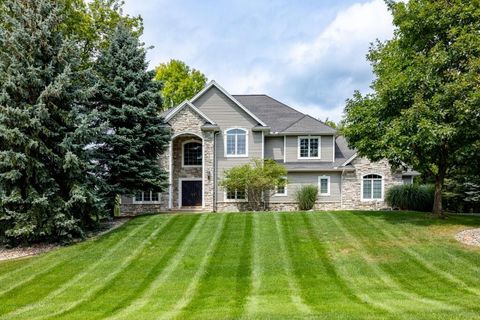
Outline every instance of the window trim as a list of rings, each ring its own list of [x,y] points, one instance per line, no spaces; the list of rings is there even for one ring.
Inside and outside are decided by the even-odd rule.
[[[156,193],[158,194],[158,200],[156,201],[144,201],[144,195],[145,191],[141,191],[142,195],[142,201],[137,201],[136,199],[136,195],[133,195],[132,199],[132,203],[135,204],[160,204],[161,202],[161,194],[160,192]],[[155,194],[151,191],[149,191],[150,193],[150,199],[151,199],[153,194]]]
[[[185,168],[199,168],[203,166],[203,141],[199,141],[198,139],[190,139],[183,142],[182,141],[181,148],[181,155],[182,153],[181,162],[181,166]],[[185,144],[193,142],[200,144],[202,148],[202,164],[198,165],[185,165],[185,159],[184,148]]]
[[[321,136],[298,136],[297,141],[297,159],[302,160],[316,160],[321,159]],[[300,147],[302,138],[303,139],[308,139],[309,143],[308,144],[308,150],[310,155],[310,139],[318,139],[318,156],[316,157],[309,157],[311,156],[305,157],[301,157],[301,149]]]
[[[276,185],[275,190],[274,196],[279,197],[284,197],[288,196],[288,183],[287,176],[283,176],[285,177],[281,177],[286,180],[287,180],[287,182],[284,186],[284,193],[278,193],[278,188]]]
[[[224,202],[246,202],[248,201],[248,197],[246,191],[245,194],[245,199],[237,199],[237,190],[235,190],[235,199],[228,199],[227,196],[227,190],[225,187],[224,192]]]
[[[376,173],[366,173],[361,176],[361,201],[364,202],[373,202],[384,201],[384,177],[382,174]],[[381,185],[381,197],[379,198],[373,198],[373,181],[371,191],[372,198],[364,198],[364,185],[365,177],[369,175],[376,175],[380,177]],[[372,181],[375,179],[373,178],[367,178]]]
[[[318,176],[318,192],[319,196],[330,196],[331,194],[330,180],[330,176],[322,175],[323,176]],[[323,179],[327,179],[327,193],[322,193],[321,190],[321,180]]]
[[[241,127],[230,127],[224,131],[224,156],[227,158],[241,158],[248,157],[248,150],[249,142],[248,144],[249,136],[249,130],[245,128]],[[245,132],[245,154],[236,154],[238,153],[232,154],[228,154],[227,151],[227,139],[228,131],[234,130],[237,129],[241,130]],[[237,152],[237,141],[235,141],[235,152]]]

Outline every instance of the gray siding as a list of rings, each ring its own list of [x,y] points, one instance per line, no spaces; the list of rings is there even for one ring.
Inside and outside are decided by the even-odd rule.
[[[248,163],[255,158],[262,158],[262,132],[253,132],[251,129],[257,125],[257,121],[255,120],[215,87],[212,87],[199,98],[194,104],[219,126],[220,130],[215,139],[217,171],[217,180],[220,181],[223,176],[224,171],[232,167]],[[238,127],[248,129],[248,157],[225,157],[224,143],[225,139],[224,133],[228,128]],[[224,202],[224,189],[218,185],[217,190],[217,201]]]
[[[334,150],[334,146],[333,144],[334,138],[333,134],[332,136],[321,136],[321,159],[298,159],[298,136],[287,136],[286,147],[286,162],[313,162],[317,161],[326,162],[333,162]]]
[[[284,138],[283,136],[281,137],[265,137],[265,145],[264,150],[266,159],[282,160],[284,160]]]
[[[318,202],[324,202],[341,201],[341,173],[333,172],[295,172],[291,173],[288,173],[287,180],[288,178],[287,192],[287,196],[275,196],[275,195],[270,198],[270,203],[296,202],[295,195],[298,190],[304,185],[313,185],[318,186],[318,176],[330,176],[330,196],[318,196]]]

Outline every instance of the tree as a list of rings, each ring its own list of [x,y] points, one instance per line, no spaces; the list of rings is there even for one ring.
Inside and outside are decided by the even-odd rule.
[[[98,208],[98,200],[91,191],[94,178],[90,173],[90,165],[84,149],[87,133],[82,125],[84,118],[79,111],[91,92],[89,71],[78,69],[81,63],[77,47],[71,42],[64,39],[61,29],[64,18],[56,2],[47,0],[29,1],[4,0],[0,5],[2,27],[0,31],[0,188],[1,192],[0,225],[0,237],[12,243],[22,243],[43,240],[67,240],[82,233],[82,227],[89,223],[90,217]]]
[[[98,125],[105,128],[98,137],[93,152],[97,163],[98,173],[103,182],[100,187],[102,196],[105,200],[112,215],[116,196],[120,194],[134,194],[139,191],[150,190],[157,192],[163,191],[166,181],[166,173],[159,167],[158,156],[165,150],[169,140],[169,134],[157,111],[161,107],[160,84],[152,80],[154,76],[154,71],[147,71],[146,53],[137,36],[126,26],[120,24],[113,35],[108,48],[102,51],[94,68],[98,77],[98,91],[92,102],[98,113]]]
[[[327,117],[324,122],[327,125],[335,129],[337,129],[337,124],[333,121],[328,119],[330,118]]]
[[[250,208],[252,210],[266,209],[266,205],[265,198],[268,198],[274,192],[277,187],[285,186],[287,182],[285,178],[287,174],[287,171],[285,167],[270,159],[266,160],[254,159],[251,163],[231,168],[224,172],[224,176],[220,183],[221,186],[227,190],[245,190]]]
[[[186,100],[191,98],[202,89],[206,86],[207,79],[204,74],[197,70],[191,68],[181,61],[172,59],[170,62],[160,64],[156,69],[156,73],[155,80],[162,82],[163,86],[161,93],[166,108],[170,108],[175,106]]]
[[[443,216],[442,191],[444,180],[449,170],[457,166],[469,166],[464,160],[473,154],[478,154],[480,128],[480,38],[477,33],[480,28],[480,8],[478,1],[456,0],[452,1],[412,0],[407,3],[388,1],[388,5],[393,15],[395,30],[393,39],[383,43],[379,42],[372,46],[367,57],[371,63],[376,77],[371,86],[374,92],[363,96],[357,91],[347,102],[343,131],[350,145],[358,150],[359,154],[374,160],[386,158],[395,166],[408,165],[425,174],[435,177],[435,195],[433,213],[439,217]]]

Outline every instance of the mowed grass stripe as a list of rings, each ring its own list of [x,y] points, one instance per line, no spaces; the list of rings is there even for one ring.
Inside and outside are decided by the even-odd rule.
[[[170,262],[182,247],[182,244],[187,241],[202,226],[207,216],[196,215],[191,218],[180,217],[174,227],[158,236],[152,244],[125,270],[106,285],[102,287],[96,295],[70,311],[68,314],[68,319],[84,319],[88,314],[88,319],[102,319],[106,317],[114,315],[140,297],[147,295],[146,291],[150,288],[159,275]],[[92,312],[91,310],[96,308],[102,312]],[[123,288],[122,292],[115,291],[119,287]]]
[[[423,257],[422,253],[415,250],[414,246],[410,246],[400,239],[406,239],[411,238],[411,231],[406,234],[405,226],[396,226],[395,228],[391,227],[386,223],[380,225],[377,220],[365,217],[356,217],[362,219],[362,222],[368,223],[371,227],[383,235],[391,241],[395,241],[395,245],[400,248],[404,253],[431,273],[431,275],[450,282],[456,285],[455,288],[464,290],[478,296],[480,295],[480,290],[476,288],[471,287],[454,274],[448,271],[448,265],[441,269],[425,258]],[[403,231],[403,233],[398,231]]]
[[[395,295],[398,295],[397,300],[392,299],[391,305],[398,314],[399,307],[403,310],[407,309],[416,311],[419,309],[429,310],[433,307],[447,309],[451,309],[454,307],[440,301],[419,296],[415,292],[411,292],[407,290],[388,273],[383,270],[380,265],[368,250],[363,238],[358,236],[354,236],[355,231],[359,228],[353,228],[352,224],[345,223],[345,219],[339,220],[336,215],[328,212],[328,216],[332,218],[335,223],[338,227],[352,243],[357,250],[362,253],[364,259],[376,278],[381,280],[388,288],[388,292]],[[414,300],[416,303],[412,303]]]
[[[100,269],[105,272],[101,276],[101,282],[99,277],[86,280],[85,282],[80,284],[76,282],[76,287],[70,290],[70,293],[75,292],[81,292],[79,299],[79,294],[61,297],[62,298],[52,297],[52,299],[62,299],[62,307],[51,310],[47,315],[38,317],[33,317],[30,319],[39,319],[60,317],[95,296],[103,287],[107,285],[121,273],[126,272],[131,264],[135,262],[151,243],[162,233],[167,232],[173,228],[178,220],[178,217],[169,216],[161,221],[149,235],[131,251],[125,257],[123,254],[119,264],[117,263],[112,263],[105,265],[97,265],[95,269]],[[42,313],[47,312],[48,308],[42,307]],[[89,283],[86,290],[84,290],[86,286],[85,283]]]
[[[213,252],[203,277],[190,303],[184,308],[182,313],[178,315],[179,318],[200,317],[208,318],[212,313],[216,314],[220,314],[225,318],[239,318],[243,313],[247,296],[250,290],[251,264],[250,266],[251,253],[252,231],[252,218],[251,214],[229,214],[225,224],[225,228],[219,241],[219,244]]]
[[[215,250],[219,244],[219,240],[223,233],[225,228],[226,214],[221,214],[217,227],[206,251],[203,258],[198,266],[197,272],[196,272],[191,280],[189,285],[182,296],[169,311],[162,314],[158,319],[168,319],[177,317],[182,311],[185,307],[189,305],[197,290],[200,282],[205,275],[206,269],[211,260],[212,255]]]
[[[463,314],[470,312],[472,315],[477,314],[480,307],[475,301],[478,298],[474,295],[468,295],[462,294],[462,299],[456,299],[456,294],[451,294],[455,291],[460,292],[465,291],[456,286],[452,286],[439,274],[431,272],[429,268],[425,266],[424,262],[411,255],[409,247],[421,245],[429,245],[424,242],[418,243],[412,240],[412,233],[407,231],[402,236],[393,234],[388,223],[379,225],[372,217],[360,215],[355,215],[354,220],[364,227],[358,229],[376,233],[386,240],[380,239],[383,244],[381,249],[396,253],[397,261],[384,264],[383,268],[393,276],[404,286],[420,295],[420,296],[442,301],[448,305],[449,309],[437,308],[433,311],[441,314],[448,310],[456,313],[461,310]],[[379,243],[372,243],[372,250],[379,250]],[[448,261],[446,261],[445,269],[448,269]],[[397,227],[403,229],[409,226],[402,226]]]
[[[177,241],[172,245],[168,259],[161,259],[162,263],[159,263],[152,271],[149,278],[150,282],[144,283],[145,287],[137,292],[139,295],[131,296],[129,300],[124,299],[121,304],[118,305],[107,318],[112,319],[129,318],[138,311],[150,303],[150,298],[159,291],[162,284],[169,279],[174,271],[178,267],[186,253],[198,236],[205,226],[205,222],[212,216],[202,215],[197,221],[195,217],[184,216],[183,219],[190,220],[196,220],[195,226],[186,233],[178,237],[179,241]]]
[[[76,274],[80,273],[86,268],[109,253],[118,249],[125,243],[121,234],[117,237],[108,237],[106,241],[92,242],[82,248],[83,253],[72,257],[68,254],[61,258],[61,263],[56,265],[53,269],[40,270],[39,274],[28,277],[24,280],[19,281],[20,285],[8,291],[8,294],[3,296],[0,308],[0,315],[4,315],[21,309],[44,298],[64,284],[69,282]],[[126,236],[127,240],[139,235],[143,227],[148,224],[148,220],[140,220],[144,223],[135,224],[131,234]],[[28,294],[25,293],[24,287],[27,287]],[[97,245],[103,248],[103,250],[98,250]],[[140,241],[141,237],[137,239]]]
[[[318,283],[327,288],[318,291],[324,291],[327,296],[328,300],[337,305],[339,302],[343,303],[343,309],[347,312],[357,317],[364,316],[368,317],[374,310],[376,313],[388,315],[384,310],[366,302],[360,298],[355,289],[350,286],[349,282],[345,280],[335,266],[333,256],[329,252],[327,247],[332,240],[329,235],[325,223],[326,219],[319,214],[305,213],[301,213],[304,230],[302,230],[308,238],[302,241],[310,244],[315,252],[314,257],[317,264],[321,265],[324,273],[328,281],[324,280],[324,277],[318,276],[322,281]],[[313,215],[323,218],[316,222],[312,218]],[[311,290],[317,290],[318,287],[310,285]],[[332,305],[328,304],[328,312],[332,311]],[[301,262],[302,258],[300,255],[299,259]]]
[[[10,270],[0,276],[0,298],[4,295],[19,287],[20,287],[52,271],[56,268],[80,256],[90,249],[91,240],[87,242],[64,248],[60,248],[52,252],[36,257],[25,259],[25,266],[17,269],[18,270]],[[116,229],[102,238],[101,242],[105,244],[113,244],[120,240]],[[136,225],[135,230],[138,231],[141,229],[141,225]],[[30,272],[33,270],[41,270],[41,272]],[[9,265],[9,260],[4,263]],[[97,239],[92,242],[98,241]]]
[[[251,277],[250,292],[247,298],[247,301],[244,312],[244,317],[250,318],[256,313],[258,306],[258,297],[262,282],[261,279],[262,268],[261,261],[259,243],[261,235],[260,236],[259,221],[259,214],[252,214],[252,233],[251,258],[251,267],[250,265],[251,273]]]
[[[388,288],[381,280],[377,279],[362,254],[354,245],[351,238],[348,237],[342,229],[337,226],[336,222],[329,217],[326,213],[314,213],[309,216],[312,221],[313,225],[319,225],[328,230],[327,234],[330,240],[324,243],[327,254],[329,258],[335,265],[340,278],[344,279],[346,286],[352,290],[353,294],[364,303],[378,310],[375,314],[379,314],[386,318],[388,314],[390,318],[399,309],[391,303],[392,298],[386,294]]]
[[[276,228],[280,246],[280,254],[282,258],[283,266],[286,275],[288,280],[288,284],[290,291],[290,296],[293,303],[296,307],[298,311],[304,314],[312,313],[310,307],[304,302],[302,297],[300,288],[298,286],[296,278],[292,267],[287,248],[285,241],[284,229],[282,224],[280,220],[280,213],[274,216]]]

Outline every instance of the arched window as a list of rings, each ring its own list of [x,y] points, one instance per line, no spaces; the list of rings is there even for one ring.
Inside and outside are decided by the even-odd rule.
[[[201,166],[202,164],[202,143],[195,141],[188,141],[183,144],[183,166]]]
[[[247,156],[247,151],[248,147],[247,140],[247,130],[239,128],[233,128],[235,129],[230,129],[226,131],[225,146],[226,150],[225,151],[226,156]]]
[[[362,200],[383,200],[383,179],[381,175],[375,174],[370,174],[363,176],[362,183]]]

